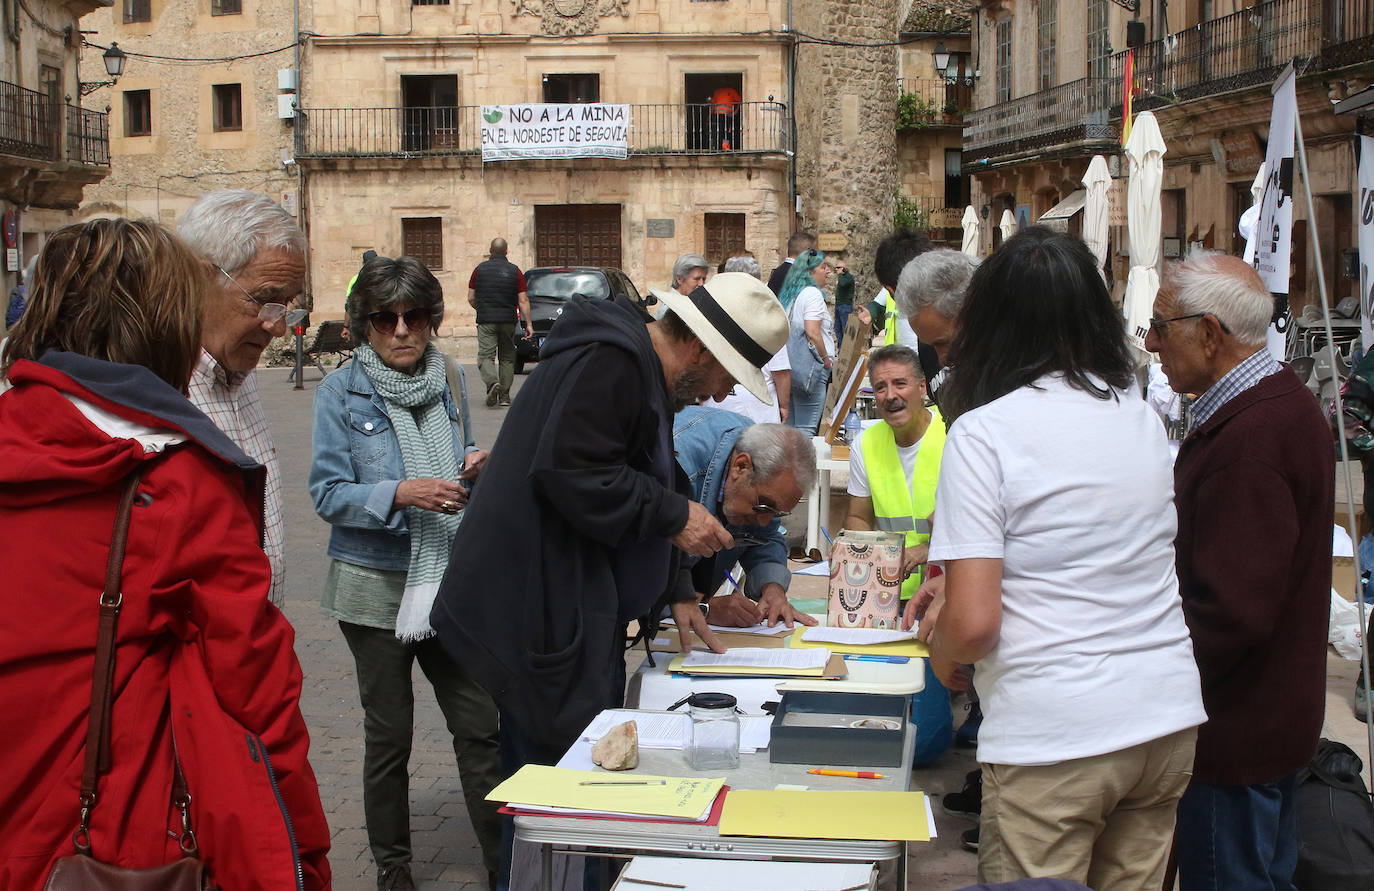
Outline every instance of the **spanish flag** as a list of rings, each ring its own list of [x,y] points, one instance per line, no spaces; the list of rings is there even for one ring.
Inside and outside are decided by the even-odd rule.
[[[1128,48],[1125,55],[1123,81],[1123,118],[1121,132],[1121,143],[1124,147],[1129,139],[1132,123],[1132,100],[1134,91],[1133,48]]]

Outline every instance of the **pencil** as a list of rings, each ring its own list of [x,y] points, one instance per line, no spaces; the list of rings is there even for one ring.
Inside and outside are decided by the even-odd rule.
[[[599,785],[666,785],[666,780],[653,781],[633,780],[608,780],[606,781],[582,781],[578,784],[582,786]]]

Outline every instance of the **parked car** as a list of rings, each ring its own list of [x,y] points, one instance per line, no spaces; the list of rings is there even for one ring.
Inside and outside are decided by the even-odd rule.
[[[538,361],[540,348],[567,301],[576,294],[601,299],[622,296],[647,309],[656,299],[651,295],[643,299],[630,279],[619,269],[607,267],[561,266],[533,268],[525,271],[526,292],[530,303],[533,337],[525,337],[522,324],[517,326],[515,373],[523,373],[526,363]]]

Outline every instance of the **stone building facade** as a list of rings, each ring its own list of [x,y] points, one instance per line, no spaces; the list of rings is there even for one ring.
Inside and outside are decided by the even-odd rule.
[[[18,282],[20,270],[40,250],[48,232],[70,220],[85,191],[110,173],[110,152],[106,115],[82,97],[92,83],[108,78],[100,54],[104,46],[83,60],[80,50],[83,38],[81,16],[101,8],[102,0],[31,0],[5,5],[0,42],[0,215],[0,245],[6,249],[0,267],[0,296],[8,295]]]
[[[1318,298],[1312,231],[1318,233],[1331,301],[1353,294],[1354,282],[1342,276],[1342,257],[1355,240],[1354,118],[1333,114],[1334,103],[1374,81],[1374,0],[1271,0],[1262,7],[1204,0],[1167,4],[1144,0],[1140,14],[1141,44],[1134,48],[1134,111],[1153,110],[1167,148],[1162,189],[1164,256],[1182,255],[1193,245],[1239,253],[1244,244],[1236,231],[1240,216],[1252,203],[1250,186],[1264,157],[1271,107],[1270,86],[1287,62],[1298,59],[1297,102],[1310,163],[1316,220],[1309,220],[1300,185],[1294,211],[1294,270],[1289,299],[1297,311]],[[975,43],[983,68],[965,136],[964,170],[973,176],[973,204],[991,209],[983,237],[989,249],[1003,207],[1015,210],[1022,224],[1033,222],[1077,190],[1092,154],[1106,155],[1114,177],[1127,176],[1120,139],[1128,13],[1106,0],[1088,0],[1083,4],[1051,0],[981,0],[975,27]],[[1113,228],[1112,270],[1120,293],[1128,263],[1124,225]],[[1073,214],[1062,224],[1075,232],[1082,215]]]
[[[294,124],[288,109],[279,117],[279,97],[290,93],[279,89],[279,72],[285,71],[286,87],[296,63],[295,24],[292,4],[265,0],[114,0],[114,4],[83,19],[91,43],[116,42],[130,54],[125,74],[115,85],[95,92],[89,101],[109,108],[113,162],[112,174],[96,188],[88,190],[81,211],[84,216],[123,215],[148,218],[171,224],[198,196],[214,189],[239,188],[268,193],[294,212],[299,191],[298,173],[290,164]],[[99,56],[88,48],[83,65],[99,64]]]
[[[620,267],[640,291],[668,285],[674,260],[685,252],[703,253],[714,265],[739,248],[752,250],[766,270],[778,260],[792,224],[786,6],[776,0],[599,0],[456,0],[444,4],[380,5],[373,0],[318,0],[303,48],[301,117],[297,124],[296,155],[305,177],[302,207],[312,246],[311,274],[317,317],[341,314],[345,288],[364,250],[423,255],[445,288],[449,310],[441,334],[472,338],[472,314],[465,300],[469,274],[498,235],[509,242],[511,260],[524,268],[577,263]],[[482,161],[479,115],[485,105],[587,101],[630,105],[628,156],[624,159]],[[738,92],[730,136],[716,132],[712,98],[722,88]]]
[[[897,160],[899,182],[897,192],[904,216],[929,229],[932,239],[958,247],[962,241],[961,216],[969,200],[968,178],[962,173],[962,144],[964,115],[973,105],[973,87],[981,77],[970,49],[970,16],[966,11],[952,12],[945,3],[924,0],[913,5],[900,30],[898,60]],[[937,67],[937,59],[945,64],[943,72]]]

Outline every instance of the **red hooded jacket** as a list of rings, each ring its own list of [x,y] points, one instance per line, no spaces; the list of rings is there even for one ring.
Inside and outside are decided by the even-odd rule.
[[[123,607],[117,630],[110,770],[101,780],[90,829],[93,852],[99,860],[136,868],[176,860],[180,818],[170,804],[174,739],[192,798],[192,822],[210,877],[224,889],[329,888],[328,830],[307,753],[309,740],[299,706],[302,677],[287,619],[268,599],[270,567],[259,545],[263,471],[182,396],[147,370],[50,350],[39,362],[17,361],[9,374],[13,389],[0,393],[0,561],[5,622],[0,623],[0,714],[9,731],[0,736],[0,889],[41,889],[55,859],[73,853],[96,641],[97,609],[119,490],[132,469],[142,468],[123,567]]]

